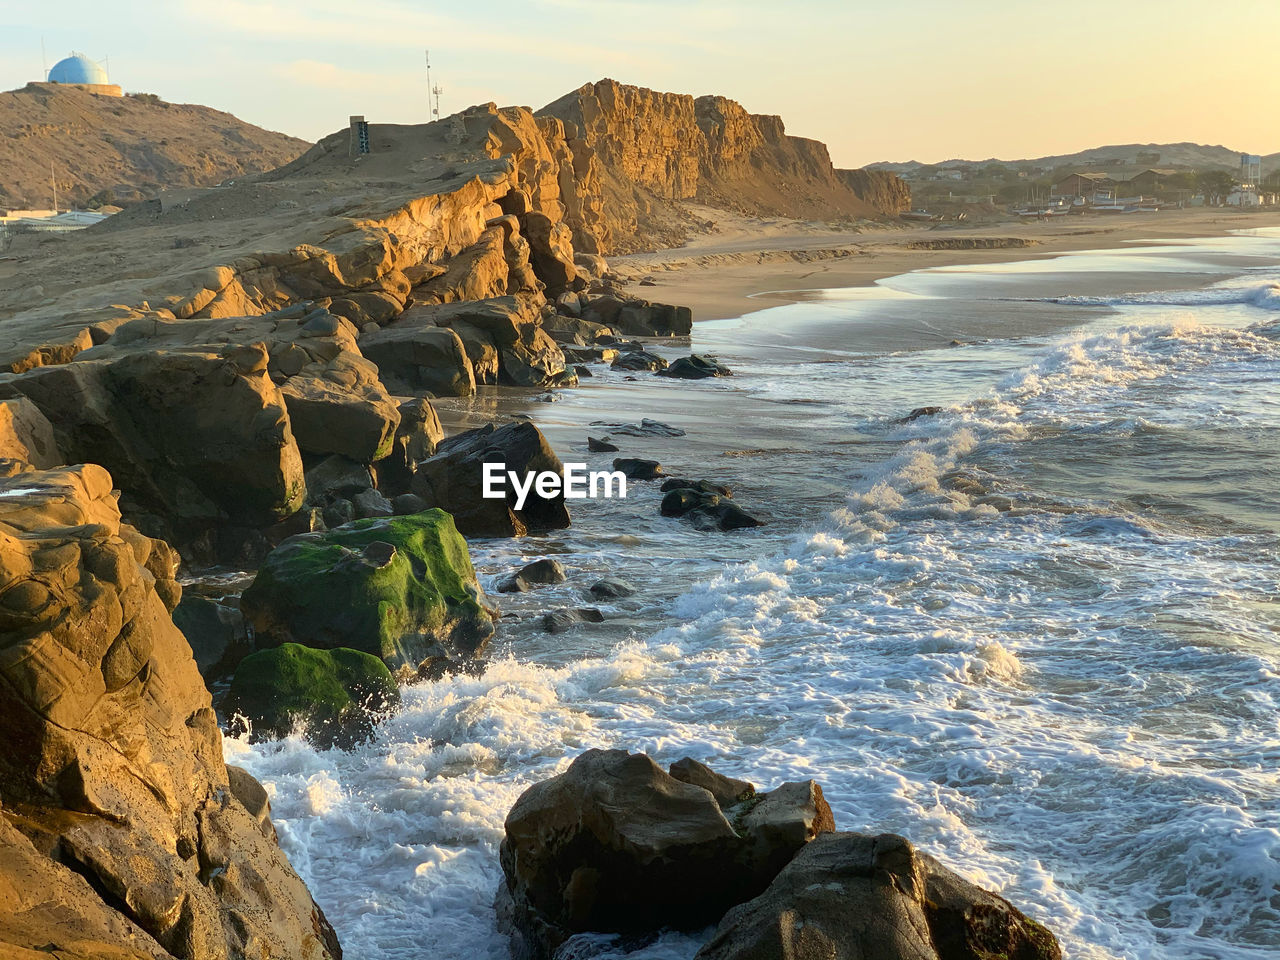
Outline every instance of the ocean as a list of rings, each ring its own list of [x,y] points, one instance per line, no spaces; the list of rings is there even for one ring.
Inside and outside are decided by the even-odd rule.
[[[714,352],[736,375],[716,382],[633,383],[607,371],[574,390],[523,404],[566,460],[587,460],[584,437],[609,431],[591,421],[656,418],[686,430],[686,437],[626,440],[624,455],[658,455],[672,473],[730,483],[743,507],[769,521],[760,530],[705,534],[658,514],[656,485],[634,484],[631,498],[576,506],[572,529],[519,541],[473,541],[472,552],[486,589],[519,562],[553,554],[569,569],[568,583],[500,600],[505,617],[486,672],[413,686],[373,741],[352,752],[315,750],[300,736],[258,745],[228,738],[225,755],[267,783],[282,844],[355,960],[506,956],[492,912],[504,815],[522,791],[591,747],[627,747],[669,762],[688,754],[767,789],[785,780],[818,779],[842,829],[900,832],[975,882],[998,890],[1058,934],[1068,958],[1274,958],[1280,937],[1280,230],[1260,230],[1210,240],[1160,243],[1011,263],[921,270],[859,289],[805,291],[799,302],[694,326],[693,349]],[[548,636],[536,616],[554,606],[585,606],[584,586],[605,575],[637,585],[637,596],[601,606],[607,621]],[[631,958],[690,958],[710,931],[663,934]],[[485,396],[451,411],[457,422],[482,422],[504,402]],[[941,411],[905,420],[924,405]]]

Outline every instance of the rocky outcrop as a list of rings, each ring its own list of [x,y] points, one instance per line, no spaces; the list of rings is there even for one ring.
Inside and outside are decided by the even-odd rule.
[[[95,465],[51,471],[21,471],[0,482],[0,718],[6,742],[0,761],[0,952],[6,956],[131,957],[233,960],[247,956],[320,960],[341,956],[333,931],[263,823],[262,809],[249,810],[229,776],[210,699],[183,636],[169,617],[182,592],[175,581],[176,556],[169,548],[122,523],[108,472]]]
[[[910,187],[902,178],[887,170],[861,168],[859,169],[838,169],[836,173],[853,193],[886,215],[893,216],[910,209],[911,203]]]
[[[751,784],[726,778],[687,757],[664,772],[650,757],[619,750],[591,750],[578,757],[566,772],[527,789],[509,813],[500,855],[506,881],[499,914],[512,937],[514,957],[549,958],[566,939],[578,932],[650,932],[662,927],[697,928],[716,921],[728,907],[757,895],[806,843],[835,827],[820,787],[814,781],[787,784],[760,795]]]
[[[391,667],[417,668],[423,661],[437,659],[455,661],[480,656],[493,634],[492,619],[475,578],[467,545],[455,528],[453,518],[439,509],[406,516],[359,520],[322,533],[308,533],[289,538],[269,554],[241,600],[241,610],[253,626],[259,647],[293,642],[316,648],[352,647],[380,658]]]
[[[899,211],[878,205],[885,197],[877,190],[866,196],[833,167],[824,143],[787,135],[779,117],[750,114],[736,102],[720,96],[698,97],[660,92],[604,80],[584,86],[541,109],[538,116],[558,118],[577,133],[570,141],[579,153],[593,155],[605,201],[603,252],[629,252],[657,245],[680,245],[688,217],[670,201],[690,199],[753,215],[771,215],[809,219],[874,218]]]
[[[974,960],[978,958],[1006,958],[1010,960],[1059,960],[1062,954],[1053,934],[1002,898],[970,883],[932,857],[919,853],[907,839],[893,835],[830,833],[805,846],[762,895],[727,912],[713,937],[697,954],[697,960],[861,960],[870,956],[887,960]]]

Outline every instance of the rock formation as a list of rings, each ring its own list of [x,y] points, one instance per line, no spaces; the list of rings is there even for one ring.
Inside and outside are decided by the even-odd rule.
[[[6,956],[129,957],[229,960],[250,956],[312,960],[341,957],[334,933],[279,849],[244,776],[230,777],[210,699],[185,640],[169,617],[182,592],[175,581],[176,557],[168,547],[121,522],[108,473],[97,465],[37,472],[9,463],[0,491],[0,722],[7,744],[0,758],[0,952]]]
[[[804,847],[761,896],[731,909],[721,921],[714,937],[697,953],[697,960],[857,960],[873,957],[889,960],[980,960],[984,958],[1015,960],[1059,960],[1061,953],[1055,937],[1046,928],[1025,916],[1004,898],[977,887],[898,836],[830,832]]]
[[[595,242],[601,252],[629,252],[655,245],[679,245],[688,219],[671,201],[695,198],[710,205],[748,213],[811,219],[870,218],[899,213],[901,200],[888,185],[899,178],[878,173],[860,177],[834,169],[824,143],[787,135],[780,117],[749,114],[739,103],[720,96],[697,97],[655,91],[605,80],[583,86],[543,108],[538,115],[564,120],[569,144],[584,166],[594,164],[605,199],[603,222],[595,227]],[[580,229],[574,239],[585,251],[596,252]]]
[[[510,934],[513,960],[540,960],[554,956],[590,956],[604,933],[640,938],[663,929],[695,929],[719,921],[715,936],[696,954],[699,960],[1061,960],[1055,936],[1000,896],[977,887],[898,836],[837,833],[820,787],[813,781],[787,784],[761,795],[747,782],[724,777],[688,757],[662,771],[649,757],[618,750],[590,750],[578,757],[565,772],[529,788],[510,810],[500,854],[505,880],[496,901],[500,925]]]
[[[647,756],[619,750],[591,750],[578,757],[565,773],[533,786],[520,797],[508,816],[500,855],[506,880],[502,909],[516,957],[549,957],[570,935],[580,932],[643,932],[665,927],[697,928],[716,921],[729,906],[759,894],[805,843],[834,828],[831,813],[816,782],[789,783],[760,795],[750,783],[728,779],[687,758],[664,771]]]

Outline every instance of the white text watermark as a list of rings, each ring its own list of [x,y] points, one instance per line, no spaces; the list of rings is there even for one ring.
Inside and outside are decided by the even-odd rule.
[[[482,497],[490,499],[506,499],[508,482],[516,497],[514,510],[522,510],[531,491],[544,500],[553,498],[562,493],[565,499],[623,498],[627,496],[626,475],[620,471],[588,471],[586,463],[564,463],[563,474],[554,471],[520,472],[507,470],[505,463],[486,462],[483,467]]]

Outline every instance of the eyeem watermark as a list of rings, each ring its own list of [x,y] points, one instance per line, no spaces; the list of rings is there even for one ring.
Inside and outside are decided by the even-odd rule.
[[[506,499],[508,482],[516,497],[514,509],[522,510],[531,491],[544,500],[552,498],[563,492],[565,499],[625,498],[627,494],[626,475],[620,471],[587,471],[586,463],[564,463],[562,475],[554,471],[527,472],[523,473],[506,470],[506,464],[486,462],[483,467],[482,497],[490,499]]]

